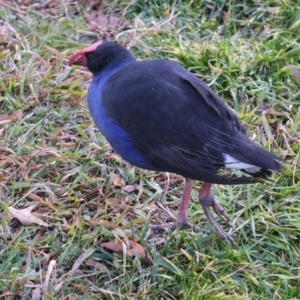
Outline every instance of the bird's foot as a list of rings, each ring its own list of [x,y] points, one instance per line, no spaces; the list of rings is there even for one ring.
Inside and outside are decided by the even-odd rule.
[[[193,230],[195,232],[199,232],[200,230],[198,226],[191,224],[188,222],[184,224],[180,224],[176,222],[169,222],[167,223],[166,223],[158,225],[149,225],[149,228],[155,231],[164,230],[168,228],[170,229],[174,229],[178,226],[181,229],[189,228]]]
[[[191,228],[193,231],[198,232],[199,230],[199,228],[195,225],[191,224],[186,220],[180,220],[173,215],[168,208],[164,207],[160,202],[156,202],[156,204],[162,211],[166,213],[169,218],[173,220],[173,222],[170,222],[158,225],[149,225],[149,229],[150,228],[154,230],[160,230],[168,228],[173,229],[174,229],[178,226],[181,229],[187,228]]]
[[[213,195],[210,190],[210,187],[208,190],[204,185],[199,191],[199,201],[202,207],[206,217],[210,224],[211,224],[218,234],[220,236],[227,242],[230,243],[235,243],[233,238],[227,233],[225,232],[221,226],[216,220],[212,214],[210,208],[212,207],[215,212],[228,226],[233,227],[231,222],[228,216],[225,211]]]
[[[229,227],[233,227],[233,226],[230,219],[223,208],[219,203],[213,196],[214,199],[213,200],[212,207],[215,212]]]

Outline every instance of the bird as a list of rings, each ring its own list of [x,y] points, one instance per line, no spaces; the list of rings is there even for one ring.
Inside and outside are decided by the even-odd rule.
[[[69,65],[85,66],[92,74],[93,78],[87,93],[87,101],[90,113],[96,125],[114,150],[126,161],[138,167],[158,172],[167,172],[179,174],[185,178],[185,182],[176,221],[179,228],[190,226],[188,219],[189,203],[193,187],[193,181],[203,181],[197,197],[207,219],[219,236],[229,243],[234,243],[234,238],[223,229],[211,212],[211,208],[227,225],[231,226],[231,222],[225,211],[212,194],[212,184],[234,185],[255,183],[270,178],[272,171],[280,171],[282,167],[282,158],[268,151],[248,138],[242,125],[234,112],[197,76],[176,62],[165,59],[158,59],[138,61],[125,47],[114,41],[98,41],[85,48],[78,51],[69,58]],[[240,170],[237,176],[235,170]]]

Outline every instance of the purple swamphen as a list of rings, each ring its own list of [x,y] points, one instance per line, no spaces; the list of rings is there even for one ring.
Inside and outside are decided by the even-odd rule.
[[[228,241],[233,242],[232,237],[223,230],[211,213],[210,207],[230,226],[230,221],[223,209],[214,197],[211,190],[211,183],[228,185],[254,183],[271,175],[271,170],[277,171],[281,169],[280,158],[264,149],[253,142],[245,135],[238,119],[233,113],[222,101],[203,81],[175,62],[160,59],[143,61],[137,61],[127,49],[115,42],[98,42],[72,55],[68,64],[84,66],[93,74],[93,80],[89,88],[87,99],[90,112],[97,126],[117,153],[125,160],[132,164],[141,168],[162,172],[171,172],[179,174],[186,178],[179,210],[176,222],[181,227],[188,225],[188,209],[194,179],[204,182],[199,191],[199,199],[207,219],[221,237]],[[252,176],[223,175],[219,172],[220,168],[239,169]]]

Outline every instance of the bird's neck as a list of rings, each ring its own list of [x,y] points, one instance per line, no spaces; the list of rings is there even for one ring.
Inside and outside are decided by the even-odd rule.
[[[132,64],[136,62],[135,58],[134,57],[130,55],[131,56],[122,56],[113,58],[112,60],[108,62],[108,61],[101,62],[98,67],[89,68],[89,69],[92,73],[94,78],[105,77],[106,77],[110,74],[114,74],[123,68],[130,64]]]

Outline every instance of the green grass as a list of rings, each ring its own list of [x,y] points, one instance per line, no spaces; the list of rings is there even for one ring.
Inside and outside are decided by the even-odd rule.
[[[173,1],[169,0],[127,1],[103,1],[99,9],[106,13],[113,13],[121,18],[126,26],[116,28],[92,30],[83,14],[90,9],[69,1],[47,5],[21,5],[16,2],[0,8],[0,205],[0,299],[130,299],[300,299],[300,236],[299,107],[300,101],[299,84],[291,72],[289,65],[300,68],[300,3],[291,0],[245,1]],[[236,245],[228,245],[217,236],[208,224],[197,201],[197,189],[202,183],[196,183],[189,215],[190,222],[199,225],[201,232],[181,231],[152,232],[148,227],[150,223],[157,224],[167,221],[167,217],[154,204],[162,198],[165,187],[169,186],[164,203],[176,216],[182,189],[182,177],[172,174],[168,178],[164,175],[136,168],[121,160],[112,150],[92,122],[85,99],[91,76],[87,70],[69,67],[67,59],[77,50],[105,36],[127,45],[138,59],[167,58],[176,61],[197,74],[236,111],[252,138],[285,159],[285,166],[282,172],[273,176],[274,182],[237,186],[214,186],[214,193],[234,223]],[[101,246],[102,242],[135,240],[148,251],[154,263],[137,256],[126,256],[126,241],[122,253],[111,251]],[[8,215],[9,208],[24,209],[36,204],[34,213],[50,226],[33,225],[25,226]],[[259,116],[254,112],[264,104],[271,108]]]

